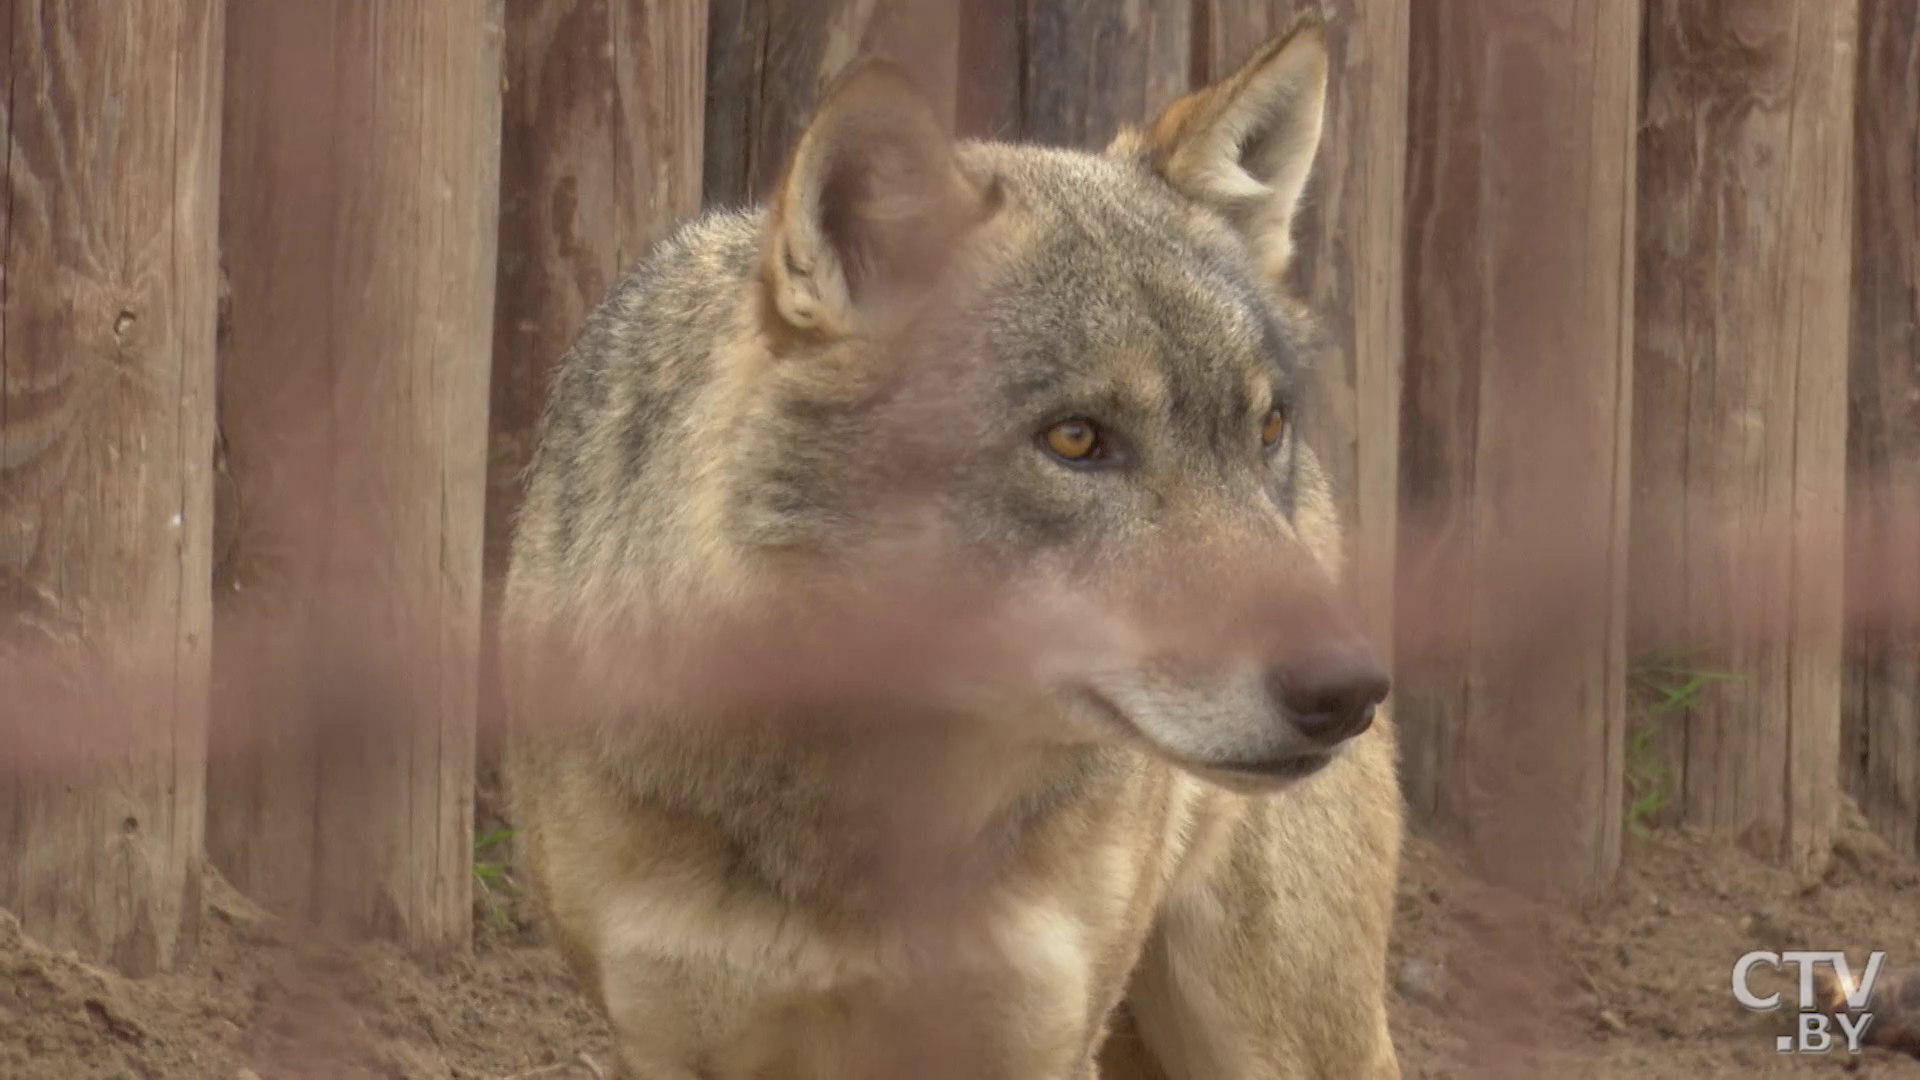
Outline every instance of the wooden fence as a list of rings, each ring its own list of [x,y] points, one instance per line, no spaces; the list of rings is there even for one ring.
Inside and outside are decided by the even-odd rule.
[[[470,934],[474,780],[487,751],[485,615],[548,373],[589,308],[662,232],[699,208],[762,196],[823,85],[858,55],[904,58],[964,133],[1099,147],[1117,128],[1232,67],[1307,0],[318,0],[267,4],[195,0],[2,2],[7,104],[0,345],[0,603],[28,645],[78,638],[105,657],[165,654],[168,674],[85,727],[16,706],[0,733],[18,751],[0,771],[0,901],[35,934],[139,972],[166,968],[191,942],[201,856],[263,903],[325,924],[440,949]],[[1335,346],[1310,430],[1355,532],[1356,596],[1372,630],[1395,650],[1405,788],[1416,823],[1462,848],[1485,874],[1541,891],[1593,896],[1614,879],[1626,830],[1644,819],[1696,822],[1811,874],[1823,864],[1842,791],[1902,850],[1920,845],[1920,641],[1846,621],[1841,597],[1867,591],[1920,610],[1920,555],[1853,544],[1852,582],[1818,552],[1852,514],[1871,522],[1911,513],[1920,466],[1920,21],[1910,0],[1325,1],[1335,65],[1326,144],[1300,236],[1303,287],[1323,312]],[[1607,552],[1574,620],[1534,634],[1508,586],[1567,529]],[[1456,611],[1468,652],[1435,655],[1403,614]],[[367,653],[315,667],[304,644],[349,623]],[[396,669],[379,655],[424,632],[435,647]],[[1731,547],[1707,519],[1791,543]],[[1677,553],[1680,582],[1632,568]],[[1704,641],[1711,659],[1656,662]],[[322,706],[352,724],[305,723]],[[1651,630],[1638,611],[1681,613]]]

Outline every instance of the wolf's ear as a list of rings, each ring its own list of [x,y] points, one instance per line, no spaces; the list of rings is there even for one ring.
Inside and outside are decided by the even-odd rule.
[[[956,240],[982,216],[987,196],[959,170],[950,135],[927,99],[901,68],[888,61],[868,60],[851,70],[827,95],[801,137],[771,203],[762,274],[775,314],[794,330],[830,338],[854,332],[869,313],[928,284],[939,271]]]
[[[1308,10],[1229,78],[1174,101],[1148,129],[1123,132],[1108,149],[1110,155],[1141,159],[1180,192],[1225,214],[1246,236],[1259,255],[1267,273],[1277,278],[1284,273],[1292,251],[1292,223],[1320,144],[1328,74],[1324,24],[1318,14]]]

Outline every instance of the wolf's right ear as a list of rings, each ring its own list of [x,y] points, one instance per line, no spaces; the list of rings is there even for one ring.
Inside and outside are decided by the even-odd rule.
[[[901,68],[887,61],[869,60],[854,69],[828,94],[802,136],[773,199],[764,254],[763,277],[774,313],[795,331],[830,338],[855,332],[869,314],[931,282],[960,236],[983,216],[989,198],[958,167],[950,135],[927,99]]]
[[[1276,279],[1284,274],[1292,253],[1292,225],[1321,141],[1329,66],[1323,19],[1310,7],[1231,76],[1171,103],[1148,129],[1124,129],[1107,149],[1109,156],[1140,161],[1187,197],[1221,211],[1237,226],[1260,257],[1266,274]]]

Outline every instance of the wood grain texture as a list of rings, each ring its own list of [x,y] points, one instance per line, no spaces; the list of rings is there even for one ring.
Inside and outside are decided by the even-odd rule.
[[[353,934],[394,938],[421,949],[463,945],[471,931],[471,828],[489,374],[498,211],[501,2],[392,4],[380,0],[346,0],[333,4],[237,4],[230,13],[221,230],[231,297],[221,360],[222,422],[239,501],[236,552],[218,593],[216,756],[210,773],[209,854],[239,888],[275,908]]]
[[[499,259],[491,409],[492,437],[488,544],[490,572],[503,571],[509,522],[552,370],[592,309],[653,242],[700,208],[707,24],[705,3],[680,0],[552,0],[538,4],[509,4],[506,9],[505,76],[501,151]]]
[[[1332,73],[1321,154],[1296,227],[1295,277],[1325,325],[1331,348],[1320,361],[1315,409],[1303,418],[1302,430],[1330,475],[1348,535],[1355,598],[1367,629],[1385,652],[1391,648],[1393,554],[1397,521],[1400,394],[1404,352],[1404,209],[1409,8],[1405,0],[1330,0],[1318,5],[1302,0],[1251,3],[1196,0],[1199,32],[1195,81],[1199,85],[1227,77],[1304,8],[1318,6],[1327,21]]]
[[[1920,433],[1920,7],[1906,0],[1861,0],[1856,106],[1849,447],[1849,470],[1858,482],[1849,508],[1856,521],[1884,538],[1856,548],[1861,558],[1849,561],[1849,594],[1874,598],[1910,613],[1920,608],[1920,535],[1888,533],[1894,520],[1920,521]],[[1878,832],[1906,855],[1920,854],[1920,639],[1861,625],[1849,641],[1850,682],[1845,735],[1847,784]]]
[[[944,116],[953,116],[960,0],[710,0],[707,65],[708,90],[704,139],[704,195],[709,205],[740,206],[762,199],[770,192],[821,96],[855,59],[872,56],[901,63]]]
[[[497,295],[491,392],[486,572],[490,596],[505,570],[521,481],[553,371],[592,309],[652,244],[701,207],[707,27],[706,0],[548,0],[506,6]],[[482,727],[483,748],[490,748],[498,719],[487,715]],[[485,673],[493,672],[490,635]]]
[[[1538,5],[1530,0],[1478,0],[1469,4],[1412,4],[1406,301],[1408,329],[1400,468],[1403,516],[1397,587],[1404,610],[1452,614],[1438,654],[1431,634],[1401,639],[1395,697],[1413,818],[1459,844],[1482,875],[1534,893],[1586,896],[1609,885],[1620,858],[1625,566],[1630,429],[1634,132],[1639,5],[1610,0]],[[1602,566],[1559,592],[1568,607],[1547,612],[1534,602],[1570,542],[1603,552]]]
[[[0,625],[8,638],[74,658],[85,696],[35,699],[24,675],[0,694],[0,906],[17,914],[29,935],[138,976],[173,967],[191,950],[198,911],[210,622],[211,464],[222,3],[184,0],[173,4],[9,3],[0,6],[6,199],[0,205],[5,290],[0,322]]]
[[[978,137],[1030,141],[1095,150],[1103,148],[1123,124],[1145,122],[1191,87],[1194,52],[1192,0],[961,0],[960,51],[961,86],[957,99],[957,126],[963,134]]]
[[[1814,874],[1824,865],[1837,804],[1842,580],[1838,561],[1811,554],[1840,535],[1844,517],[1855,0],[1806,4],[1790,0],[1653,0],[1647,5],[1645,93],[1639,175],[1634,531],[1635,586],[1640,610],[1683,597],[1679,620],[1636,631],[1634,650],[1740,676],[1709,686],[1670,745],[1678,808],[1686,820],[1738,838],[1757,853]]]

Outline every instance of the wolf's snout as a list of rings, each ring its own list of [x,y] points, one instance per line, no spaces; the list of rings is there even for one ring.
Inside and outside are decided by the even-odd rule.
[[[1375,652],[1362,644],[1314,649],[1269,672],[1268,692],[1286,713],[1293,726],[1310,739],[1330,745],[1357,736],[1370,728],[1376,707],[1387,697],[1391,686],[1390,677]]]

